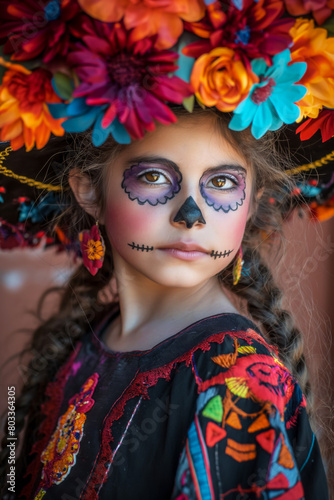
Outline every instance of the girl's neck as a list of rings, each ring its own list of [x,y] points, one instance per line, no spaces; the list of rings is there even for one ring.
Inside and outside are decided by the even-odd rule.
[[[231,303],[224,293],[217,277],[211,279],[195,287],[186,287],[172,288],[164,287],[152,282],[148,283],[144,280],[134,279],[130,280],[129,277],[116,275],[120,307],[120,315],[112,324],[105,337],[105,342],[109,348],[117,351],[144,350],[152,347],[186,327],[190,324],[203,318],[213,315],[226,312],[231,313],[238,313],[237,309]]]

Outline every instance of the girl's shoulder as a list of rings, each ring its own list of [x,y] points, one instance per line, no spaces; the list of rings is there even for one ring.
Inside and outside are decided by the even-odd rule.
[[[257,327],[248,319],[239,315],[234,315],[236,324],[230,329],[215,333],[209,336],[194,357],[193,361],[196,368],[197,380],[199,385],[198,392],[202,393],[213,387],[225,395],[227,393],[234,397],[246,400],[269,402],[277,408],[282,418],[290,404],[295,410],[299,405],[306,406],[306,401],[297,381],[280,358],[277,348],[269,343],[262,335]]]
[[[318,443],[310,424],[306,410],[306,399],[297,381],[279,357],[277,349],[266,341],[256,326],[245,317],[234,317],[236,327],[212,334],[193,356],[192,367],[197,385],[196,407],[178,467],[172,499],[178,499],[183,493],[190,499],[197,490],[203,495],[208,491],[221,498],[238,493],[254,498],[268,498],[290,498],[296,500],[303,498],[327,500],[328,494],[325,474]]]

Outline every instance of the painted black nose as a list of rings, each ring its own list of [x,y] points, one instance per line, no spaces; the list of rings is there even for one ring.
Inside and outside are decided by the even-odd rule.
[[[175,222],[179,222],[184,221],[187,228],[191,228],[197,221],[206,224],[206,223],[200,209],[199,208],[194,199],[190,195],[186,200],[181,207],[173,220]]]

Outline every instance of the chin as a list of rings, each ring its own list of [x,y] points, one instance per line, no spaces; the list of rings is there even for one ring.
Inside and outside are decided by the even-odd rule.
[[[172,272],[168,273],[149,273],[146,277],[155,283],[159,285],[163,286],[167,288],[186,288],[184,289],[195,287],[209,280],[212,276],[199,276],[193,273],[189,272],[179,272],[178,273]]]

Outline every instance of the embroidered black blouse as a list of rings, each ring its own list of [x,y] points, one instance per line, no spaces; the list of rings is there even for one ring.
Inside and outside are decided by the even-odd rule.
[[[200,500],[222,499],[328,500],[328,492],[326,478],[317,441],[310,427],[305,408],[306,402],[299,386],[279,359],[275,348],[267,344],[252,322],[239,314],[221,314],[200,320],[148,350],[118,353],[106,348],[102,341],[107,321],[94,335],[90,332],[80,341],[66,363],[48,385],[43,410],[45,417],[28,459],[28,466],[16,498],[36,499],[81,500],[107,499],[118,500]]]

